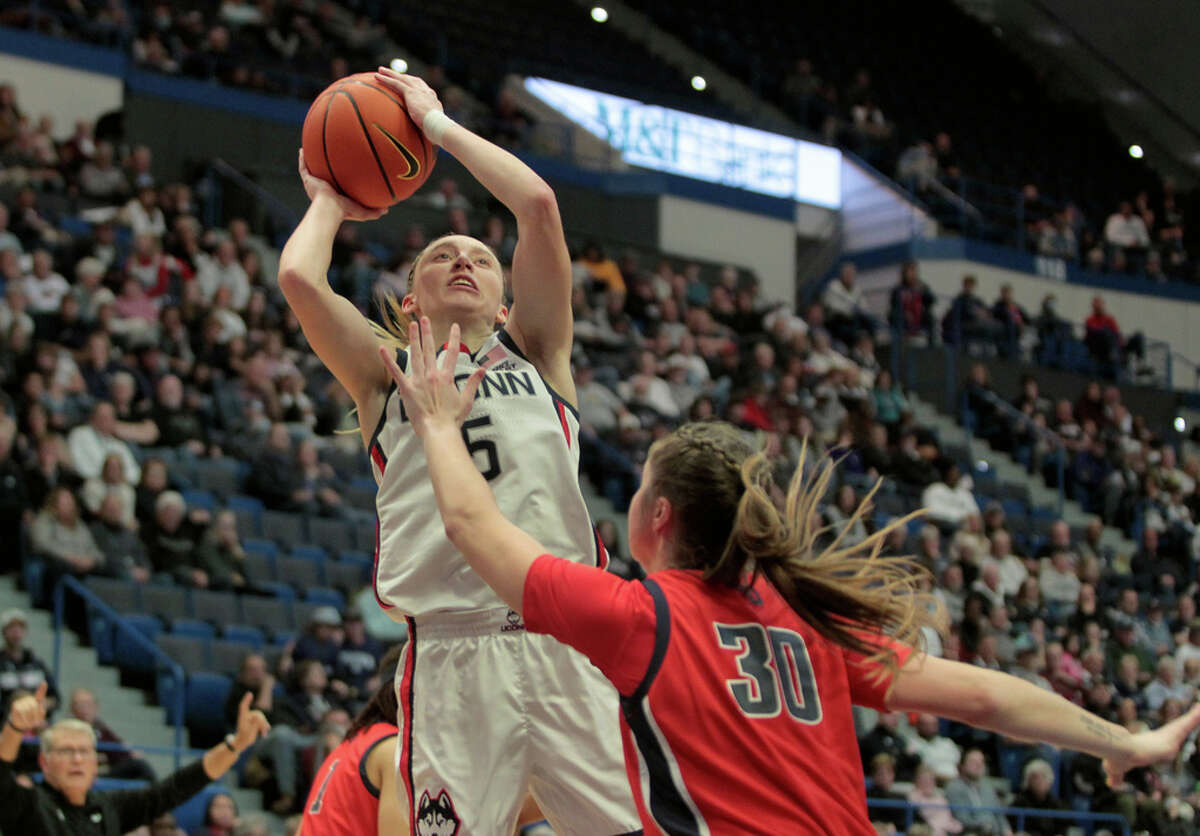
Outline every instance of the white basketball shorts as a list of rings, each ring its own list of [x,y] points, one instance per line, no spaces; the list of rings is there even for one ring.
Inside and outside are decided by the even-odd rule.
[[[613,836],[643,832],[625,772],[618,722],[618,696],[614,688],[584,655],[548,636],[527,633],[519,615],[512,610],[498,609],[465,613],[441,613],[409,619],[409,639],[396,673],[401,745],[397,747],[397,784],[407,790],[414,836],[508,836],[513,833],[517,816],[527,792],[531,792],[559,836]]]

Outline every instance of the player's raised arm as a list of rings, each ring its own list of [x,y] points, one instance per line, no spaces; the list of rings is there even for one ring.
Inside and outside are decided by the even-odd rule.
[[[367,320],[349,300],[334,292],[327,280],[334,238],[344,220],[368,220],[380,217],[384,212],[367,209],[336,193],[330,185],[309,173],[301,151],[299,162],[300,175],[311,201],[310,206],[280,255],[279,285],[316,354],[347,390],[361,411],[373,392],[387,389],[389,382],[386,372],[372,358],[380,343]]]
[[[486,482],[469,455],[460,430],[485,370],[477,369],[459,391],[454,382],[455,365],[459,351],[459,325],[451,326],[448,344],[439,364],[430,318],[422,316],[420,324],[410,323],[410,378],[399,369],[392,354],[385,349],[379,351],[385,367],[395,381],[412,426],[422,440],[431,480],[447,536],[471,566],[510,608],[521,612],[525,579],[531,565],[545,550],[542,545],[503,516]]]
[[[428,140],[443,147],[471,171],[472,175],[515,215],[518,227],[518,243],[512,267],[512,288],[514,303],[506,327],[557,392],[574,401],[574,387],[570,376],[569,359],[572,342],[571,267],[556,198],[547,183],[516,156],[484,139],[446,117],[434,91],[420,78],[381,67],[375,79],[401,95],[414,122],[422,127]]]
[[[1133,734],[1123,727],[1107,721],[1052,693],[1021,679],[989,669],[914,653],[896,676],[887,704],[890,710],[928,712],[1021,740],[1042,742],[1091,754],[1102,759],[1111,783],[1119,783],[1124,772],[1133,767],[1152,764],[1175,757],[1187,736],[1200,725],[1200,705],[1195,705],[1181,717],[1153,731]]]

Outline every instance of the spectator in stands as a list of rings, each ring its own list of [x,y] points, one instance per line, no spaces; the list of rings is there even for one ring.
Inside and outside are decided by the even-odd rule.
[[[0,203],[0,252],[10,250],[19,255],[24,253],[23,247],[18,237],[9,229],[10,215],[9,211],[6,205]]]
[[[239,590],[247,586],[244,570],[245,552],[241,545],[237,529],[236,515],[230,509],[221,509],[214,514],[210,525],[196,551],[195,560],[198,567],[207,576],[209,588]]]
[[[1148,711],[1157,712],[1167,700],[1173,699],[1187,705],[1193,700],[1195,692],[1191,683],[1179,681],[1179,671],[1177,661],[1170,656],[1164,655],[1158,660],[1155,677],[1143,690],[1143,703]]]
[[[1008,531],[1000,530],[994,532],[990,540],[990,554],[983,560],[983,565],[995,564],[999,576],[1001,589],[1006,597],[1013,597],[1017,595],[1028,574],[1023,560],[1013,553],[1011,536]]]
[[[129,185],[124,173],[114,162],[114,148],[109,142],[97,143],[94,156],[81,167],[79,178],[80,191],[87,197],[115,202],[123,199],[129,193]]]
[[[105,498],[114,494],[119,497],[126,516],[122,523],[128,527],[136,527],[135,509],[136,503],[136,492],[124,477],[123,469],[124,465],[123,459],[115,453],[110,453],[105,459],[99,476],[86,480],[81,491],[81,498],[84,506],[91,515],[97,515]]]
[[[921,764],[916,771],[913,789],[909,792],[907,799],[916,809],[920,816],[931,828],[931,836],[945,836],[962,832],[963,826],[946,806],[947,800],[945,795],[938,787],[936,773],[929,767]]]
[[[917,719],[916,731],[917,735],[913,742],[913,749],[923,765],[930,767],[941,780],[948,780],[954,777],[960,757],[960,749],[953,741],[939,733],[939,719],[933,714],[920,714]]]
[[[103,562],[103,556],[96,544],[86,524],[81,520],[76,499],[69,489],[60,485],[51,491],[44,506],[33,521],[30,532],[31,545],[35,553],[48,559],[52,576],[51,583],[61,574],[85,575],[99,568]]]
[[[891,755],[886,753],[878,753],[871,759],[869,772],[870,784],[867,793],[868,800],[905,801],[905,796],[894,788],[895,778],[895,762]],[[898,832],[904,829],[907,817],[907,810],[901,806],[894,807],[877,807],[870,810],[871,822],[883,822],[891,824]]]
[[[934,341],[934,320],[933,315],[934,297],[932,291],[919,279],[916,261],[907,261],[901,268],[900,282],[890,293],[890,321],[893,328],[898,329],[903,336],[912,337],[924,334],[931,346]]]
[[[863,759],[864,771],[869,772],[871,764],[878,755],[885,754],[891,756],[896,774],[903,780],[911,778],[914,768],[920,762],[911,742],[897,732],[903,715],[898,712],[879,713],[875,727],[859,740],[861,754]]]
[[[998,344],[1003,334],[1003,327],[994,317],[984,302],[976,295],[977,283],[976,277],[969,274],[963,277],[961,291],[954,298],[942,321],[942,339],[947,344],[968,348],[973,345],[988,350]]]
[[[1079,598],[1081,583],[1072,563],[1073,555],[1064,549],[1054,553],[1049,560],[1043,562],[1039,572],[1039,584],[1046,607],[1052,620],[1059,621],[1070,617]]]
[[[33,251],[31,271],[24,281],[23,289],[28,302],[28,310],[35,320],[55,314],[60,309],[62,298],[70,292],[70,285],[62,275],[54,269],[54,258],[47,249],[39,248]]]
[[[1183,588],[1183,571],[1178,562],[1161,550],[1159,532],[1154,528],[1147,526],[1142,533],[1141,547],[1130,561],[1130,568],[1135,586],[1142,592],[1172,596]]]
[[[13,608],[0,613],[0,636],[3,640],[3,646],[0,650],[0,705],[6,712],[16,691],[35,692],[44,682],[46,685],[46,703],[48,713],[52,713],[60,700],[54,678],[48,666],[30,650],[24,646],[28,628],[27,616],[23,610]]]
[[[1032,321],[1029,315],[1015,300],[1012,285],[1006,282],[1001,287],[999,296],[991,309],[992,319],[1003,328],[1003,339],[1000,345],[1001,357],[1016,357],[1019,352],[1021,338],[1025,328]]]
[[[940,465],[940,480],[928,486],[921,495],[921,504],[926,510],[928,519],[947,531],[951,531],[964,521],[967,516],[981,513],[969,484],[963,479],[957,463],[947,458]]]
[[[301,441],[296,447],[295,462],[293,466],[299,477],[300,490],[293,493],[293,501],[297,510],[305,514],[341,518],[347,513],[342,497],[336,487],[337,481],[331,466],[319,460],[319,453],[315,440],[309,438]]]
[[[615,261],[605,256],[598,243],[589,241],[583,248],[578,262],[585,270],[596,286],[604,292],[616,292],[622,294],[627,292],[626,283]]]
[[[60,485],[73,490],[82,484],[83,480],[64,460],[66,446],[60,436],[49,433],[37,440],[34,462],[25,468],[24,477],[29,498],[30,507],[40,507],[44,505],[51,490]]]
[[[158,381],[155,388],[155,402],[150,414],[160,433],[159,443],[167,447],[177,448],[184,447],[194,455],[203,455],[207,452],[208,424],[199,411],[185,403],[185,388],[179,377],[174,374],[165,374]]]
[[[868,532],[862,516],[854,516],[860,501],[852,485],[844,484],[838,488],[834,502],[825,508],[824,517],[834,536],[840,536],[842,545],[846,547],[854,546],[867,538]]]
[[[108,456],[113,453],[122,459],[124,478],[131,484],[137,484],[140,478],[140,467],[129,446],[117,436],[117,418],[112,402],[98,401],[94,406],[88,423],[72,429],[68,436],[67,442],[74,470],[86,479],[98,477]]]
[[[354,705],[359,705],[370,697],[379,687],[379,682],[375,675],[385,651],[383,643],[368,635],[362,613],[355,607],[346,611],[343,621],[344,637],[338,650],[333,674],[334,680],[344,682],[348,686],[347,697]]]
[[[202,828],[193,831],[189,836],[233,836],[239,823],[237,805],[232,796],[225,792],[220,792],[211,796],[205,811]]]
[[[98,510],[98,518],[89,526],[93,538],[103,558],[99,571],[108,576],[144,583],[149,581],[153,572],[153,567],[141,538],[137,533],[136,519],[130,524],[124,500],[119,494],[113,493],[104,497]]]
[[[871,394],[876,420],[886,428],[898,426],[911,409],[900,385],[894,382],[890,370],[881,368],[875,379]]]
[[[144,530],[143,536],[155,572],[169,575],[181,584],[203,588],[209,585],[209,575],[200,567],[197,557],[198,544],[201,537],[201,528],[188,518],[186,504],[181,494],[170,489],[159,494],[154,503],[154,516],[152,521]]]
[[[1013,806],[1020,808],[1063,811],[1067,806],[1052,793],[1055,780],[1054,770],[1047,761],[1037,758],[1026,764],[1023,770],[1021,790],[1014,799]],[[1025,816],[1023,831],[1031,836],[1055,836],[1063,831],[1066,820],[1057,818]]]
[[[199,761],[146,788],[109,793],[92,791],[98,768],[95,730],[88,724],[75,719],[62,720],[42,732],[40,763],[45,779],[43,786],[30,787],[19,784],[12,768],[24,735],[44,725],[47,713],[47,690],[41,686],[34,694],[21,697],[10,706],[4,730],[0,735],[0,825],[8,832],[19,832],[35,836],[88,836],[127,832],[151,823],[159,814],[179,805],[222,776],[269,727],[261,713],[241,707],[235,732],[204,754]]]
[[[248,482],[248,490],[255,496],[262,500],[268,508],[276,510],[298,510],[303,503],[312,499],[300,481],[292,451],[292,443],[288,427],[280,422],[271,426],[261,453],[255,460]]]
[[[1141,267],[1141,262],[1150,244],[1149,234],[1144,220],[1141,215],[1133,212],[1132,204],[1127,201],[1122,201],[1117,212],[1109,216],[1104,227],[1104,240],[1109,249],[1110,267],[1115,269],[1118,253],[1131,270],[1138,271]]]
[[[231,239],[225,239],[218,244],[213,258],[207,262],[198,272],[195,279],[204,300],[210,304],[214,301],[219,290],[227,289],[229,293],[228,305],[234,312],[244,311],[248,303],[251,290],[248,277],[237,257],[236,245]]]
[[[329,711],[343,708],[340,697],[336,694],[321,662],[315,659],[308,659],[297,664],[293,688],[289,689],[285,698],[275,708],[277,722],[290,728],[296,733],[295,742],[302,747],[315,743],[318,730]],[[271,752],[281,796],[273,808],[276,812],[290,811],[300,788],[297,782],[298,773],[293,769],[289,769],[277,759],[278,752]]]
[[[285,651],[281,660],[281,671],[286,674],[302,662],[312,660],[320,662],[327,676],[333,677],[336,669],[338,654],[342,644],[342,620],[336,608],[329,606],[320,606],[312,612],[304,633]],[[345,683],[334,679],[335,684],[330,683],[342,696],[346,696]]]
[[[0,571],[9,571],[19,567],[21,534],[23,525],[30,506],[28,491],[22,469],[13,454],[17,430],[17,423],[0,411],[0,538],[10,544],[18,544],[18,548],[9,548],[9,558],[0,564]]]
[[[99,754],[100,771],[105,777],[118,779],[155,781],[155,771],[139,754],[128,749],[121,738],[99,717],[99,703],[94,693],[86,688],[76,688],[70,696],[69,709],[72,717],[92,727],[95,732],[98,744],[108,744]]]
[[[1107,673],[1112,677],[1114,685],[1122,696],[1140,696],[1141,689],[1151,679],[1151,673],[1155,668],[1156,661],[1150,652],[1137,642],[1135,621],[1124,613],[1116,612],[1111,614],[1109,620],[1111,635],[1105,652]],[[1133,665],[1130,669],[1127,659],[1132,660]]]
[[[1101,373],[1106,378],[1113,379],[1129,357],[1141,357],[1143,353],[1143,339],[1140,333],[1127,338],[1123,336],[1115,319],[1107,312],[1103,298],[1097,295],[1093,300],[1091,314],[1085,322],[1085,342],[1094,360],[1099,364]]]
[[[853,346],[861,334],[874,334],[875,322],[864,306],[861,290],[856,285],[857,272],[854,262],[845,262],[840,268],[838,276],[828,284],[822,297],[826,315],[826,326],[833,338],[846,347]]]
[[[969,833],[976,833],[982,836],[1011,836],[1011,829],[1003,817],[991,811],[973,811],[971,807],[997,808],[1003,806],[987,774],[987,763],[983,752],[977,748],[971,748],[963,754],[957,777],[946,786],[946,797],[950,804],[956,806],[955,815]]]

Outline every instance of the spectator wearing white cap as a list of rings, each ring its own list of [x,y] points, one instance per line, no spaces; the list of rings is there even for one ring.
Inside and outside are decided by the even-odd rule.
[[[48,712],[52,712],[57,705],[59,697],[53,676],[46,664],[24,645],[28,627],[28,617],[22,609],[12,608],[0,613],[0,636],[3,640],[3,646],[0,650],[0,705],[5,711],[14,693],[18,691],[35,691],[44,681],[47,685],[47,696]]]

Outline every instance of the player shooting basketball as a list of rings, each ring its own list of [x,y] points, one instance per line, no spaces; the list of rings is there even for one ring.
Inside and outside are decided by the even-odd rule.
[[[403,369],[411,351],[402,327],[382,336],[351,303],[331,290],[326,277],[335,233],[345,220],[371,220],[382,214],[356,204],[308,172],[301,155],[300,174],[312,204],[281,254],[279,284],[315,352],[353,397],[379,489],[375,588],[380,604],[409,625],[410,641],[397,675],[401,733],[400,780],[413,807],[426,796],[460,823],[462,833],[509,832],[528,787],[559,834],[624,834],[639,830],[638,817],[621,769],[615,692],[584,656],[546,636],[534,636],[471,569],[447,538],[438,516],[422,448],[377,352],[383,345]],[[595,566],[605,560],[578,486],[578,419],[569,362],[572,338],[570,263],[555,197],[545,182],[517,158],[448,119],[433,91],[422,80],[381,68],[374,80],[397,93],[428,139],[446,149],[516,216],[519,239],[511,266],[512,308],[504,307],[504,274],[497,254],[472,236],[450,235],[435,239],[414,259],[406,295],[389,305],[398,318],[425,316],[433,339],[445,344],[455,321],[463,326],[452,347],[460,376],[468,376],[487,361],[497,369],[462,427],[475,459],[507,514],[570,559]]]

